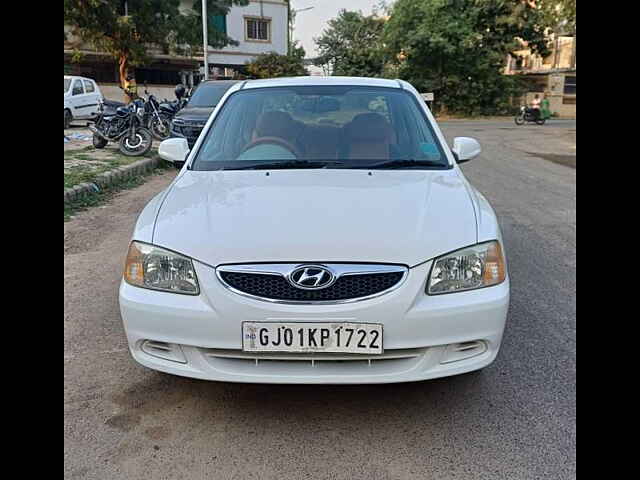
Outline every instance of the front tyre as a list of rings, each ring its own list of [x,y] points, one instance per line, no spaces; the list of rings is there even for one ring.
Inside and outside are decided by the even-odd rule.
[[[159,140],[165,140],[169,138],[170,132],[170,123],[168,119],[164,118],[154,118],[151,123],[151,130],[153,137]]]
[[[69,128],[73,117],[71,113],[68,109],[65,109],[64,112],[64,128],[65,130]]]
[[[514,120],[516,125],[522,126],[525,122],[524,116],[522,115],[517,115]]]
[[[121,153],[127,156],[140,156],[146,154],[151,149],[153,138],[151,132],[145,128],[137,128],[132,139],[128,133],[121,137],[119,144],[119,149]]]
[[[93,146],[97,149],[101,149],[105,147],[107,145],[108,141],[98,135],[94,133],[93,136],[92,140],[93,142]]]

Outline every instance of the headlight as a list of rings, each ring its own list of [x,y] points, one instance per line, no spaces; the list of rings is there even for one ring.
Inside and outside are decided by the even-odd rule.
[[[499,284],[505,280],[506,275],[504,258],[499,241],[491,241],[462,249],[445,255],[436,259],[431,270],[427,283],[426,294],[441,294],[481,288]]]
[[[182,294],[199,295],[199,286],[195,270],[191,259],[176,253],[151,245],[133,241],[130,246],[124,268],[124,278],[127,283],[139,287]]]

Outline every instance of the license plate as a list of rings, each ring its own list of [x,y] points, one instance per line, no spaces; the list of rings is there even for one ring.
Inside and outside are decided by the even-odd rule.
[[[243,351],[252,352],[289,352],[312,353],[316,352],[329,353],[383,354],[383,326],[379,324],[357,323],[316,323],[296,322],[292,323],[272,322],[242,322],[242,333]]]

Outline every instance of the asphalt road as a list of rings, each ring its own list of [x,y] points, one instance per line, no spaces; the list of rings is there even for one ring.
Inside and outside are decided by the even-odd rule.
[[[575,479],[576,462],[575,387],[575,315],[576,220],[575,121],[555,121],[541,127],[535,125],[519,127],[506,121],[456,122],[442,123],[447,138],[461,135],[476,137],[483,146],[482,156],[464,165],[464,173],[490,199],[500,218],[510,264],[512,296],[509,318],[501,353],[495,363],[478,373],[418,383],[371,386],[281,386],[230,384],[199,381],[159,374],[135,364],[128,353],[117,304],[117,287],[128,242],[137,214],[149,199],[171,181],[174,171],[154,177],[140,188],[120,193],[110,204],[81,213],[64,225],[65,302],[64,327],[65,371],[65,478],[102,479],[435,479]]]

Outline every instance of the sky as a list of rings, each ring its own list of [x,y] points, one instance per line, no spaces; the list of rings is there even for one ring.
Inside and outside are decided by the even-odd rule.
[[[294,39],[299,40],[305,49],[307,58],[313,57],[317,54],[313,37],[319,37],[326,26],[327,21],[337,16],[339,10],[344,9],[356,11],[360,10],[367,15],[372,12],[372,8],[381,2],[378,0],[291,0],[292,9],[298,10],[313,6],[312,10],[305,11],[297,13],[294,34]]]

